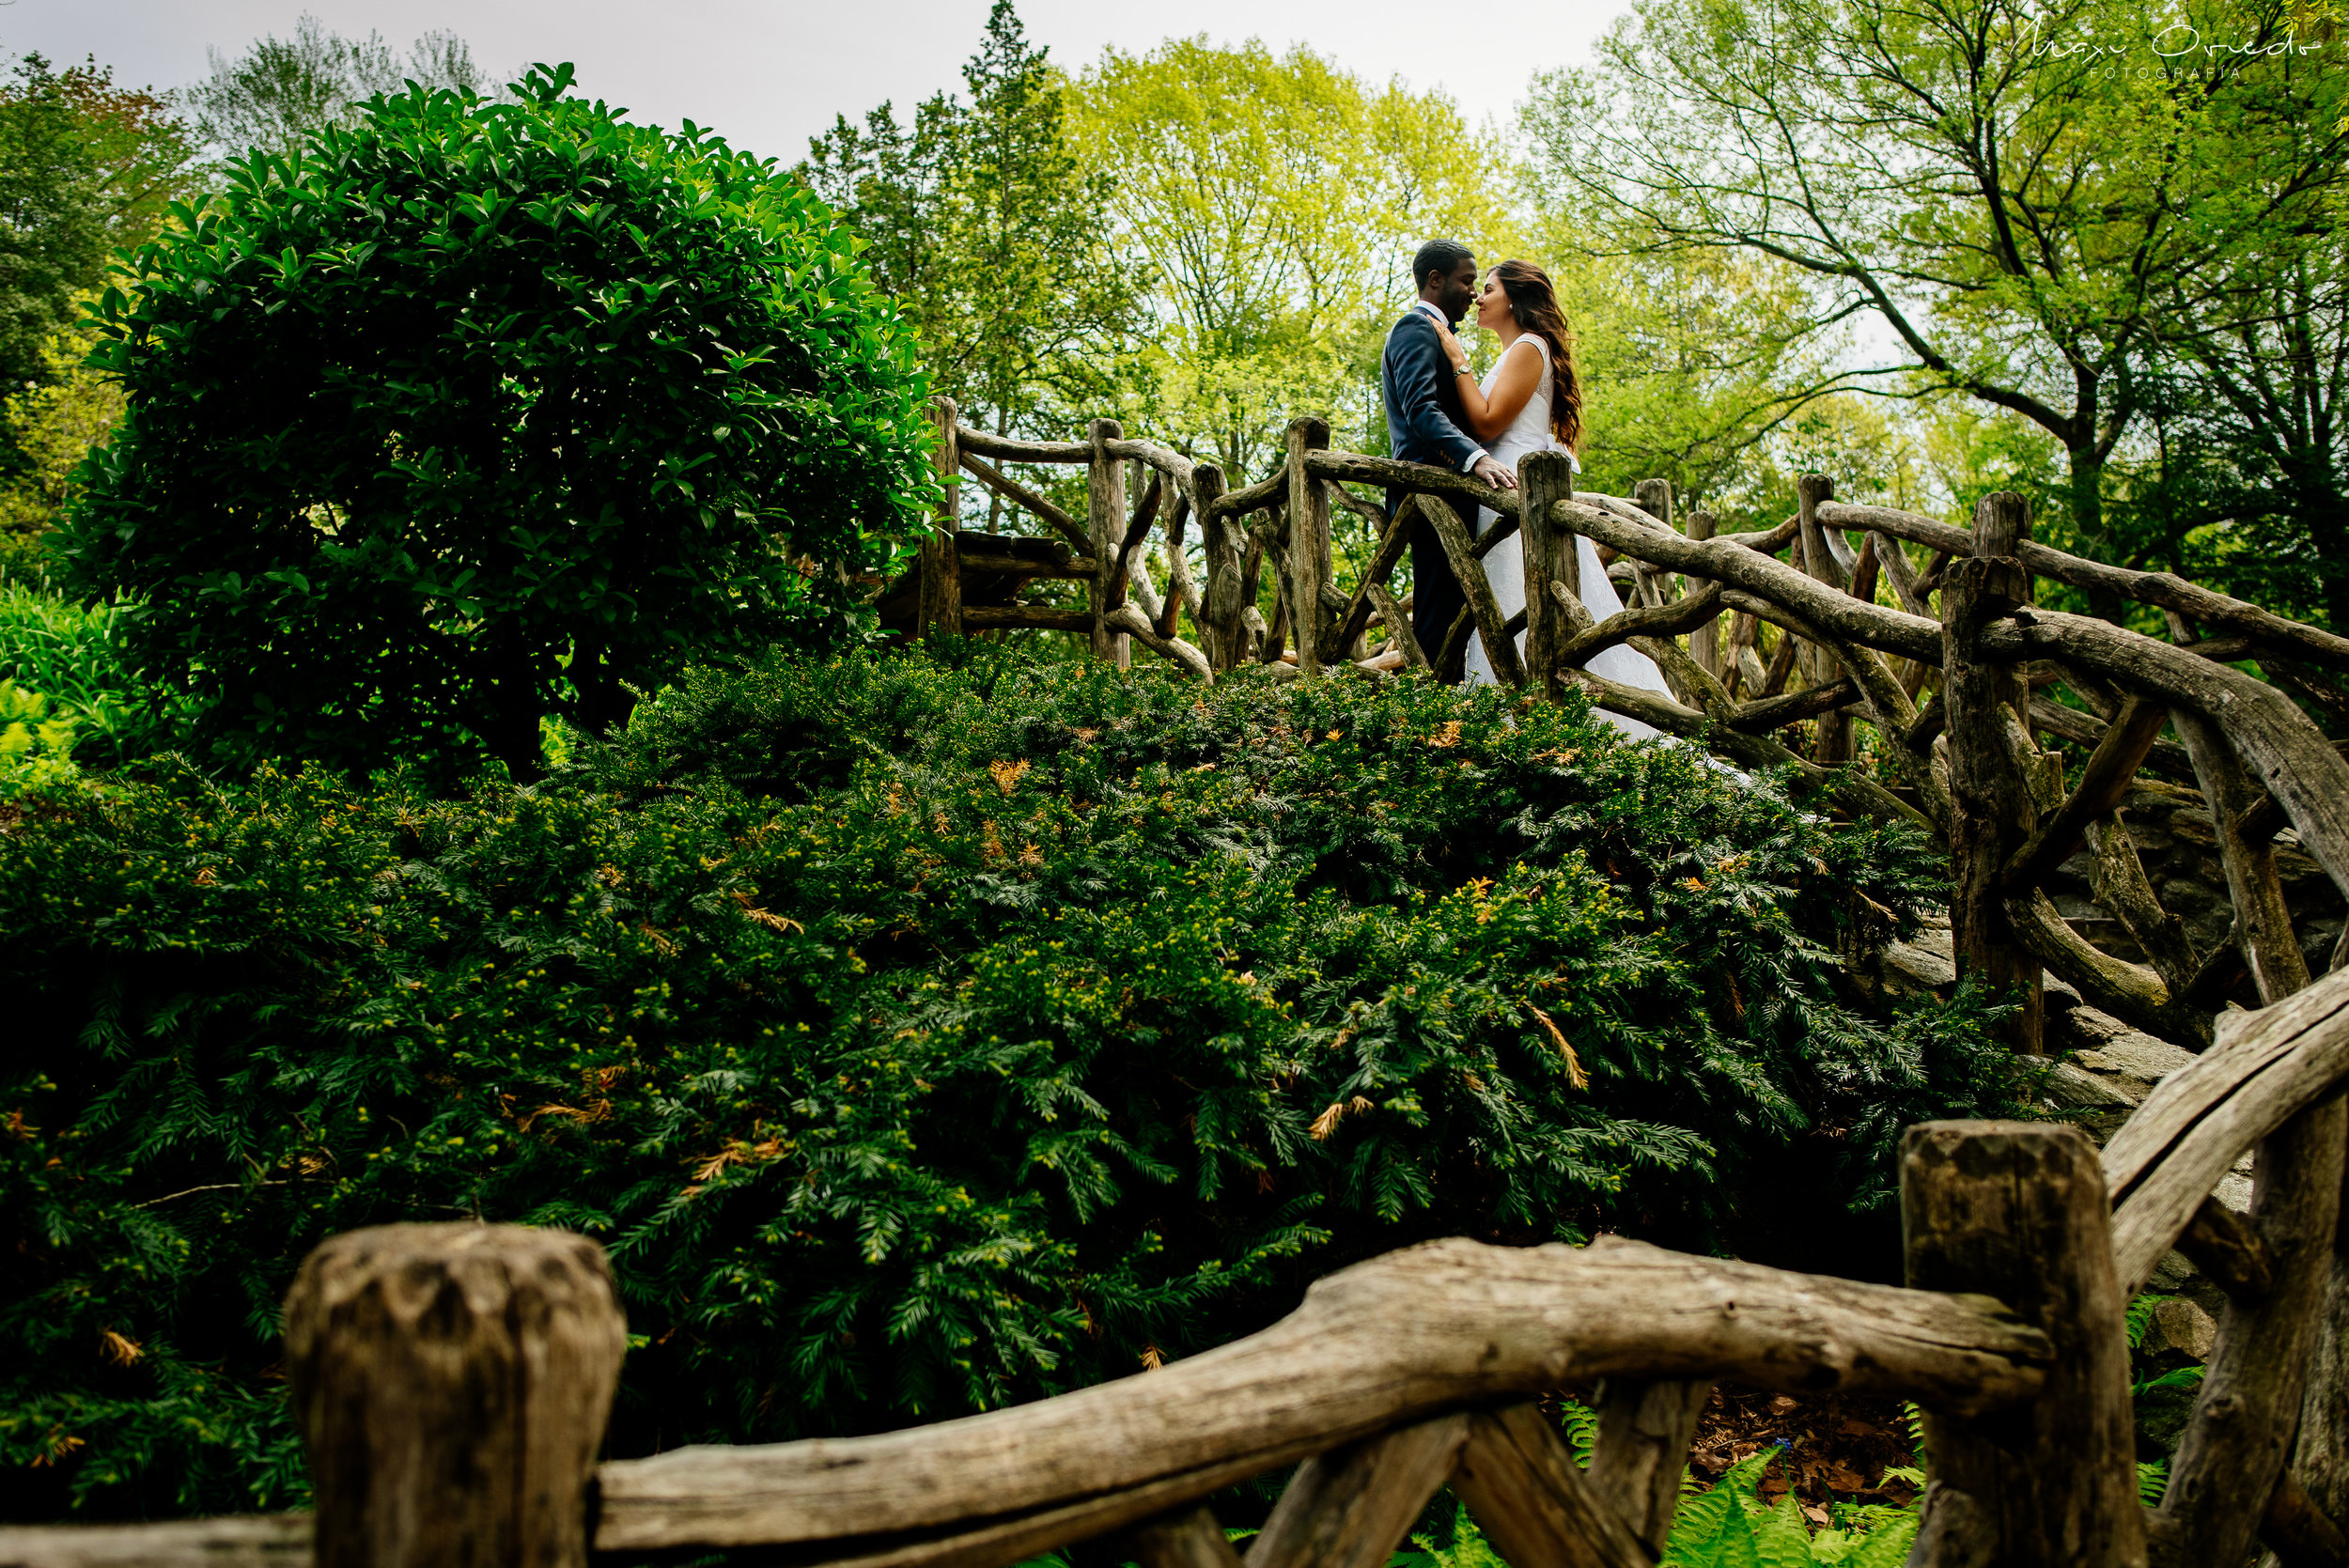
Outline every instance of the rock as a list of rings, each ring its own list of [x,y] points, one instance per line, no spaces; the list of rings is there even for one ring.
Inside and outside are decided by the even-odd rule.
[[[2199,1362],[2207,1361],[2214,1346],[2218,1326],[2210,1314],[2191,1300],[2172,1299],[2157,1304],[2142,1347],[2147,1352],[2177,1351]]]

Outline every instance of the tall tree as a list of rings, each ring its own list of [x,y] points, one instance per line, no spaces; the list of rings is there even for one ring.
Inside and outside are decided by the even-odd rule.
[[[1376,367],[1381,334],[1410,299],[1409,257],[1422,241],[1442,234],[1485,246],[1509,235],[1506,174],[1442,94],[1369,85],[1303,47],[1278,57],[1259,43],[1219,49],[1203,38],[1171,40],[1139,56],[1112,49],[1084,77],[1079,100],[1081,145],[1116,178],[1112,213],[1120,243],[1145,264],[1152,325],[1147,358],[1155,420],[1240,473],[1268,456],[1283,424],[1298,412],[1353,412],[1360,424],[1346,439],[1376,444],[1385,438],[1377,411]]]
[[[101,287],[111,253],[152,236],[171,201],[192,192],[193,146],[187,130],[155,93],[116,85],[110,70],[92,61],[59,71],[38,54],[19,59],[0,90],[0,383],[47,382],[53,377],[48,340],[78,315],[77,298]]]
[[[2103,0],[1644,0],[1605,40],[1598,70],[1542,78],[1526,119],[1556,187],[1636,220],[1660,249],[1742,248],[1781,258],[1817,282],[1829,316],[1866,315],[1884,342],[1869,368],[1907,374],[1919,389],[1957,391],[2040,425],[2065,447],[2069,522],[2085,549],[2126,558],[2104,514],[2105,468],[2144,407],[2133,374],[2163,312],[2182,294],[2199,309],[2205,281],[2295,225],[2341,186],[2349,165],[2341,71],[2309,72],[2282,85],[2270,65],[2295,43],[2293,0],[2192,0],[2159,10]]]
[[[812,147],[799,173],[872,242],[867,260],[916,327],[936,382],[962,405],[966,419],[1004,432],[1051,411],[1106,404],[1133,318],[1135,286],[1107,242],[1102,217],[1112,189],[1107,174],[1082,165],[1069,143],[1066,82],[1026,36],[1011,0],[995,0],[980,48],[963,69],[969,101],[941,93],[920,104],[910,126],[900,128],[889,104],[871,112],[860,129],[842,117]]]
[[[233,60],[215,49],[207,50],[211,75],[185,91],[202,138],[223,153],[234,154],[249,148],[276,153],[291,152],[310,132],[356,123],[362,103],[371,97],[397,93],[409,79],[428,89],[448,88],[479,94],[488,84],[462,39],[451,32],[428,32],[416,40],[404,59],[376,32],[362,39],[347,39],[326,29],[315,16],[303,14],[288,39],[268,35]]]

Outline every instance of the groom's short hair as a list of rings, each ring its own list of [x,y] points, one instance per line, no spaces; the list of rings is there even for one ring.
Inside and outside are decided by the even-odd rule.
[[[1462,242],[1454,240],[1439,239],[1427,241],[1416,253],[1413,263],[1414,287],[1423,288],[1431,275],[1450,273],[1461,261],[1472,259],[1473,251]]]

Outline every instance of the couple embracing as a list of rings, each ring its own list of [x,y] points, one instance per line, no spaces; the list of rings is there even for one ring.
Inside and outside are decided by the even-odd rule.
[[[1579,397],[1564,318],[1547,274],[1532,262],[1506,259],[1480,278],[1473,254],[1458,241],[1437,240],[1421,247],[1412,265],[1419,299],[1387,336],[1380,373],[1392,457],[1471,474],[1499,489],[1516,489],[1516,464],[1530,450],[1562,450],[1579,470],[1573,449],[1581,436]],[[1422,522],[1411,541],[1414,584],[1412,631],[1433,658],[1467,600],[1434,532]],[[1482,565],[1501,613],[1507,617],[1523,609],[1525,597],[1521,534],[1488,552]],[[1665,693],[1666,684],[1651,660],[1620,644],[1591,659],[1588,669],[1624,684]],[[1589,539],[1577,536],[1582,601],[1596,621],[1624,609]],[[1477,325],[1497,334],[1503,351],[1482,381],[1475,379],[1453,326],[1473,304]],[[1492,665],[1480,637],[1472,636],[1464,666],[1467,682],[1492,681]],[[1640,722],[1607,713],[1608,720],[1640,737],[1658,733]],[[1497,520],[1497,513],[1479,507],[1474,527],[1480,536]],[[1386,509],[1392,519],[1404,492],[1389,490]]]

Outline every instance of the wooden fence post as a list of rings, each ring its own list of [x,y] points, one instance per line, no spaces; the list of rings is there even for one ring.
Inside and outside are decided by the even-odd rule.
[[[923,538],[920,556],[921,581],[919,629],[923,638],[959,634],[962,629],[958,550],[956,536],[959,526],[959,458],[957,440],[957,410],[954,399],[941,396],[933,400],[931,413],[938,436],[934,460],[943,494],[939,509],[937,530]]]
[[[1797,478],[1798,525],[1803,546],[1805,569],[1811,577],[1843,593],[1849,587],[1832,551],[1828,548],[1817,514],[1818,505],[1833,498],[1833,482],[1828,474],[1805,474]],[[1821,715],[1815,722],[1812,760],[1824,766],[1850,762],[1854,753],[1850,715],[1839,710]],[[1803,650],[1806,676],[1812,685],[1826,685],[1842,677],[1844,672],[1840,661],[1826,650],[1807,644]]]
[[[2037,808],[2019,752],[2027,749],[2028,679],[2019,668],[1985,660],[1979,651],[1984,628],[2010,615],[2030,598],[2030,578],[2014,552],[2029,531],[2028,503],[2015,492],[1996,492],[1977,503],[1970,558],[1952,561],[1943,581],[1944,693],[1952,792],[1952,935],[1958,964],[1997,988],[2017,991],[2023,1006],[2005,1030],[2018,1053],[2043,1055],[2044,987],[2042,966],[2017,941],[2003,908],[2003,866],[2037,827]]]
[[[1927,1430],[1934,1479],[1913,1562],[1935,1564],[2063,1564],[2067,1568],[2143,1568],[2147,1559],[2144,1514],[2137,1494],[2124,1310],[2109,1236],[2109,1208],[2097,1149],[2077,1128],[2043,1123],[1939,1122],[1910,1126],[1903,1140],[1902,1195],[1907,1283],[1912,1289],[1992,1295],[2049,1337],[2055,1353],[2046,1382],[2033,1403],[1992,1415],[1967,1419],[1928,1413]]]
[[[588,1545],[587,1485],[610,1408],[626,1343],[626,1322],[602,1249],[581,1235],[511,1226],[452,1223],[396,1225],[347,1233],[324,1242],[305,1259],[286,1303],[286,1350],[295,1414],[305,1436],[317,1502],[314,1561],[320,1568],[584,1568]]]
[[[1719,620],[1716,616],[1689,633],[1688,651],[1699,666],[1718,679],[1725,679],[1728,674],[1721,655]],[[1690,515],[1686,535],[1692,542],[1713,538],[1719,523],[1712,513],[1700,510]],[[1706,580],[1689,578],[1685,580],[1685,592],[1693,596],[1708,585]]]
[[[1219,677],[1237,664],[1242,637],[1241,602],[1242,549],[1237,518],[1214,512],[1227,488],[1221,466],[1201,461],[1192,472],[1193,509],[1200,522],[1206,581],[1199,629],[1211,673]]]
[[[1126,603],[1126,576],[1115,568],[1121,559],[1127,526],[1124,474],[1122,464],[1105,449],[1109,442],[1122,439],[1122,426],[1113,419],[1096,419],[1088,428],[1092,453],[1088,465],[1088,517],[1090,547],[1098,569],[1088,589],[1092,622],[1090,648],[1093,658],[1113,660],[1121,669],[1130,667],[1130,636],[1108,629],[1105,618]]]
[[[1631,498],[1634,504],[1668,529],[1677,532],[1672,488],[1668,480],[1657,477],[1639,481],[1634,487]],[[1659,604],[1664,602],[1670,574],[1660,569],[1651,572],[1645,564],[1634,558],[1635,580],[1641,590],[1633,596],[1633,603]]]
[[[1293,421],[1287,429],[1290,603],[1300,675],[1309,680],[1321,678],[1322,642],[1328,617],[1321,603],[1322,589],[1330,582],[1332,552],[1329,499],[1318,476],[1308,471],[1304,454],[1327,448],[1330,435],[1328,422],[1309,415]]]
[[[1572,633],[1563,610],[1551,594],[1552,582],[1565,582],[1579,589],[1579,575],[1559,569],[1562,556],[1570,562],[1578,545],[1578,536],[1558,523],[1550,511],[1555,502],[1571,498],[1572,483],[1571,462],[1563,452],[1539,451],[1527,453],[1518,466],[1527,625],[1524,661],[1530,681],[1543,697],[1555,702],[1559,693],[1558,653]]]

